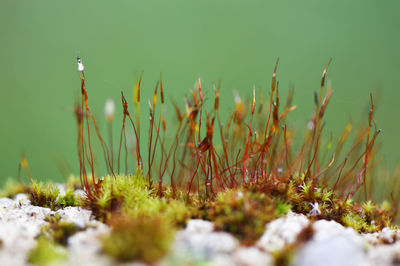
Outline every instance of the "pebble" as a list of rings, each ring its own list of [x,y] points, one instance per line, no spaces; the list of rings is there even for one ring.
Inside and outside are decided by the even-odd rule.
[[[187,233],[210,233],[214,230],[214,226],[212,222],[207,221],[199,219],[193,219],[188,221],[186,226],[185,231]]]
[[[340,234],[338,235],[332,235],[328,238],[321,238],[315,239],[307,243],[296,255],[294,265],[297,266],[317,266],[321,265],[330,266],[335,266],[339,265],[344,266],[365,266],[370,265],[367,259],[366,254],[362,247],[355,242],[352,238]]]
[[[254,247],[241,247],[234,253],[233,258],[237,265],[246,266],[260,266],[271,265],[273,261],[272,256],[267,253],[260,251],[258,248]]]
[[[283,248],[285,245],[293,243],[296,241],[297,236],[310,222],[307,217],[301,214],[289,213],[284,217],[280,218],[273,221],[266,225],[266,230],[258,242],[256,243],[257,247],[269,252],[277,251]]]

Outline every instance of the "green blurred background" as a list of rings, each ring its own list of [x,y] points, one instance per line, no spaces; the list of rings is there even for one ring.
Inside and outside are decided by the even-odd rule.
[[[85,64],[90,105],[101,127],[104,132],[103,106],[107,97],[117,100],[117,118],[114,129],[116,144],[121,118],[120,91],[124,90],[130,101],[133,83],[144,69],[142,100],[142,120],[146,121],[148,110],[145,101],[151,94],[160,72],[162,71],[167,95],[183,105],[183,96],[193,85],[197,77],[201,77],[209,100],[213,99],[211,83],[222,79],[222,109],[230,112],[233,108],[232,91],[236,89],[244,98],[250,97],[253,84],[266,95],[276,57],[281,58],[278,71],[281,93],[285,97],[290,86],[295,86],[295,101],[299,106],[292,116],[291,127],[303,129],[314,107],[313,92],[318,89],[323,68],[332,56],[333,62],[327,75],[335,92],[327,113],[326,133],[332,132],[337,138],[350,117],[355,121],[366,123],[369,93],[373,91],[377,101],[376,120],[383,133],[379,138],[383,143],[381,154],[385,157],[382,166],[392,168],[399,159],[399,120],[400,26],[399,13],[400,1],[353,0],[349,1],[266,1],[235,0],[167,1],[62,1],[0,0],[0,75],[1,79],[0,100],[0,183],[10,176],[16,176],[21,152],[25,150],[33,175],[39,179],[61,181],[62,175],[57,165],[79,174],[76,147],[76,125],[72,110],[74,102],[79,96],[80,85],[75,56],[79,52]],[[169,107],[167,115],[173,117],[173,109]]]

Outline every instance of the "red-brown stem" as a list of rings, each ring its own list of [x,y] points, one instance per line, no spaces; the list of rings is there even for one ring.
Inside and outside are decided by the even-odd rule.
[[[118,173],[120,173],[120,157],[122,145],[123,137],[123,133],[125,129],[126,115],[124,114],[122,126],[121,131],[120,138],[120,142],[118,156]]]
[[[150,119],[149,136],[149,142],[148,147],[149,145],[148,158],[148,179],[149,187],[151,187],[151,164],[152,146],[153,129],[154,121],[154,115],[151,104],[149,101],[150,109]]]
[[[362,136],[367,132],[363,132],[361,136],[358,140],[352,147],[347,154],[342,164],[342,166],[340,166],[340,171],[337,179],[334,185],[333,189],[335,192],[336,188],[336,187],[341,177],[342,172],[350,156],[350,155],[353,151],[360,143],[362,140]]]

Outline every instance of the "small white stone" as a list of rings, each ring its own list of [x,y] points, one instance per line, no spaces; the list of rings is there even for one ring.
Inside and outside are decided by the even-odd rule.
[[[17,203],[17,202],[9,198],[0,198],[0,208],[13,208]]]
[[[350,227],[345,227],[338,223],[332,220],[331,221],[323,220],[318,220],[313,224],[314,234],[313,239],[318,240],[322,240],[337,236],[343,236],[350,239],[361,246],[364,246],[368,244],[366,240],[352,228]]]
[[[344,235],[339,235],[317,240],[313,240],[307,243],[296,255],[293,265],[298,266],[318,266],[322,265],[327,266],[335,266],[339,265],[344,266],[365,266],[370,265],[366,257],[366,255],[362,247],[355,242],[349,237],[345,237]]]
[[[233,255],[233,257],[237,265],[250,266],[260,266],[271,265],[273,261],[271,256],[270,255],[259,250],[258,248],[254,247],[242,247],[237,250]]]
[[[91,211],[77,207],[68,207],[59,210],[55,213],[57,213],[61,216],[62,220],[67,220],[65,221],[71,222],[82,228],[84,228],[91,220]]]
[[[189,233],[210,233],[214,230],[214,226],[212,222],[207,221],[199,219],[192,219],[187,222],[187,224],[185,230],[186,231]]]
[[[81,198],[81,199],[85,197],[86,195],[85,191],[81,189],[78,189],[74,191],[74,193],[75,197],[80,198]]]
[[[195,261],[196,260],[209,260],[213,257],[224,253],[227,254],[232,253],[236,249],[238,245],[238,241],[230,234],[223,232],[199,233],[195,233],[184,230],[182,231],[178,231],[175,236],[175,242],[173,246],[173,253],[178,254],[183,253],[193,257]]]
[[[379,233],[375,232],[373,233],[365,233],[361,234],[362,238],[370,244],[373,245],[379,244]]]
[[[211,265],[225,266],[229,266],[236,265],[231,255],[225,254],[219,254],[217,255],[216,255],[210,259]]]
[[[276,251],[282,249],[286,245],[295,242],[298,234],[311,222],[303,215],[299,214],[295,214],[290,212],[284,217],[275,220],[266,225],[266,230],[260,239],[256,244],[256,246],[264,250],[271,252]]]
[[[44,220],[45,217],[53,212],[49,209],[36,206],[22,204],[10,199],[0,199],[1,208],[0,209],[0,238],[3,242],[3,246],[0,250],[0,265],[26,265],[25,258],[28,251],[34,246],[36,242],[35,238],[40,231],[41,226],[47,224]]]
[[[14,199],[15,201],[23,205],[30,205],[31,202],[30,202],[28,194],[20,193],[18,194],[14,197]]]
[[[372,248],[368,250],[368,259],[372,265],[398,265],[398,261],[400,257],[400,242],[396,242],[396,243],[388,245],[377,245]],[[397,261],[397,263],[394,262]]]
[[[392,230],[389,228],[385,227],[385,229],[384,227],[379,235],[379,239],[383,241],[385,243],[389,244],[394,243],[394,242],[396,239],[396,232]]]
[[[55,186],[58,190],[59,191],[58,198],[62,196],[65,196],[66,190],[66,186],[64,184],[60,184],[59,183],[55,184]]]
[[[99,240],[101,236],[108,233],[110,229],[109,227],[97,221],[93,223],[94,227],[89,228],[84,231],[76,233],[68,239],[68,250],[69,252],[68,265],[91,265],[108,266],[114,264],[111,258],[101,253],[101,244]]]

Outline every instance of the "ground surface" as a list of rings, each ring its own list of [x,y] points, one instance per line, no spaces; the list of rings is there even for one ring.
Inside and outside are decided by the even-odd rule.
[[[311,221],[303,215],[288,213],[288,214],[267,224],[263,235],[252,247],[245,247],[240,245],[233,235],[223,232],[216,232],[211,222],[200,220],[189,220],[185,229],[177,232],[170,253],[162,260],[156,265],[275,265],[277,256],[293,254],[290,264],[295,265],[394,265],[400,262],[400,232],[386,228],[379,233],[369,234],[360,234],[333,221],[320,220],[315,222]],[[101,252],[100,238],[110,230],[108,226],[93,219],[90,211],[77,207],[69,207],[56,211],[31,205],[26,194],[18,194],[14,199],[0,198],[0,265],[28,265],[27,258],[30,250],[36,246],[36,239],[42,227],[46,225],[45,217],[59,214],[62,220],[69,221],[84,229],[68,238],[67,246],[62,250],[67,254],[64,260],[58,261],[58,265],[116,265],[117,263]],[[303,242],[299,245],[299,234],[303,234],[308,227],[310,233],[304,237]],[[123,265],[142,265],[139,261]]]

